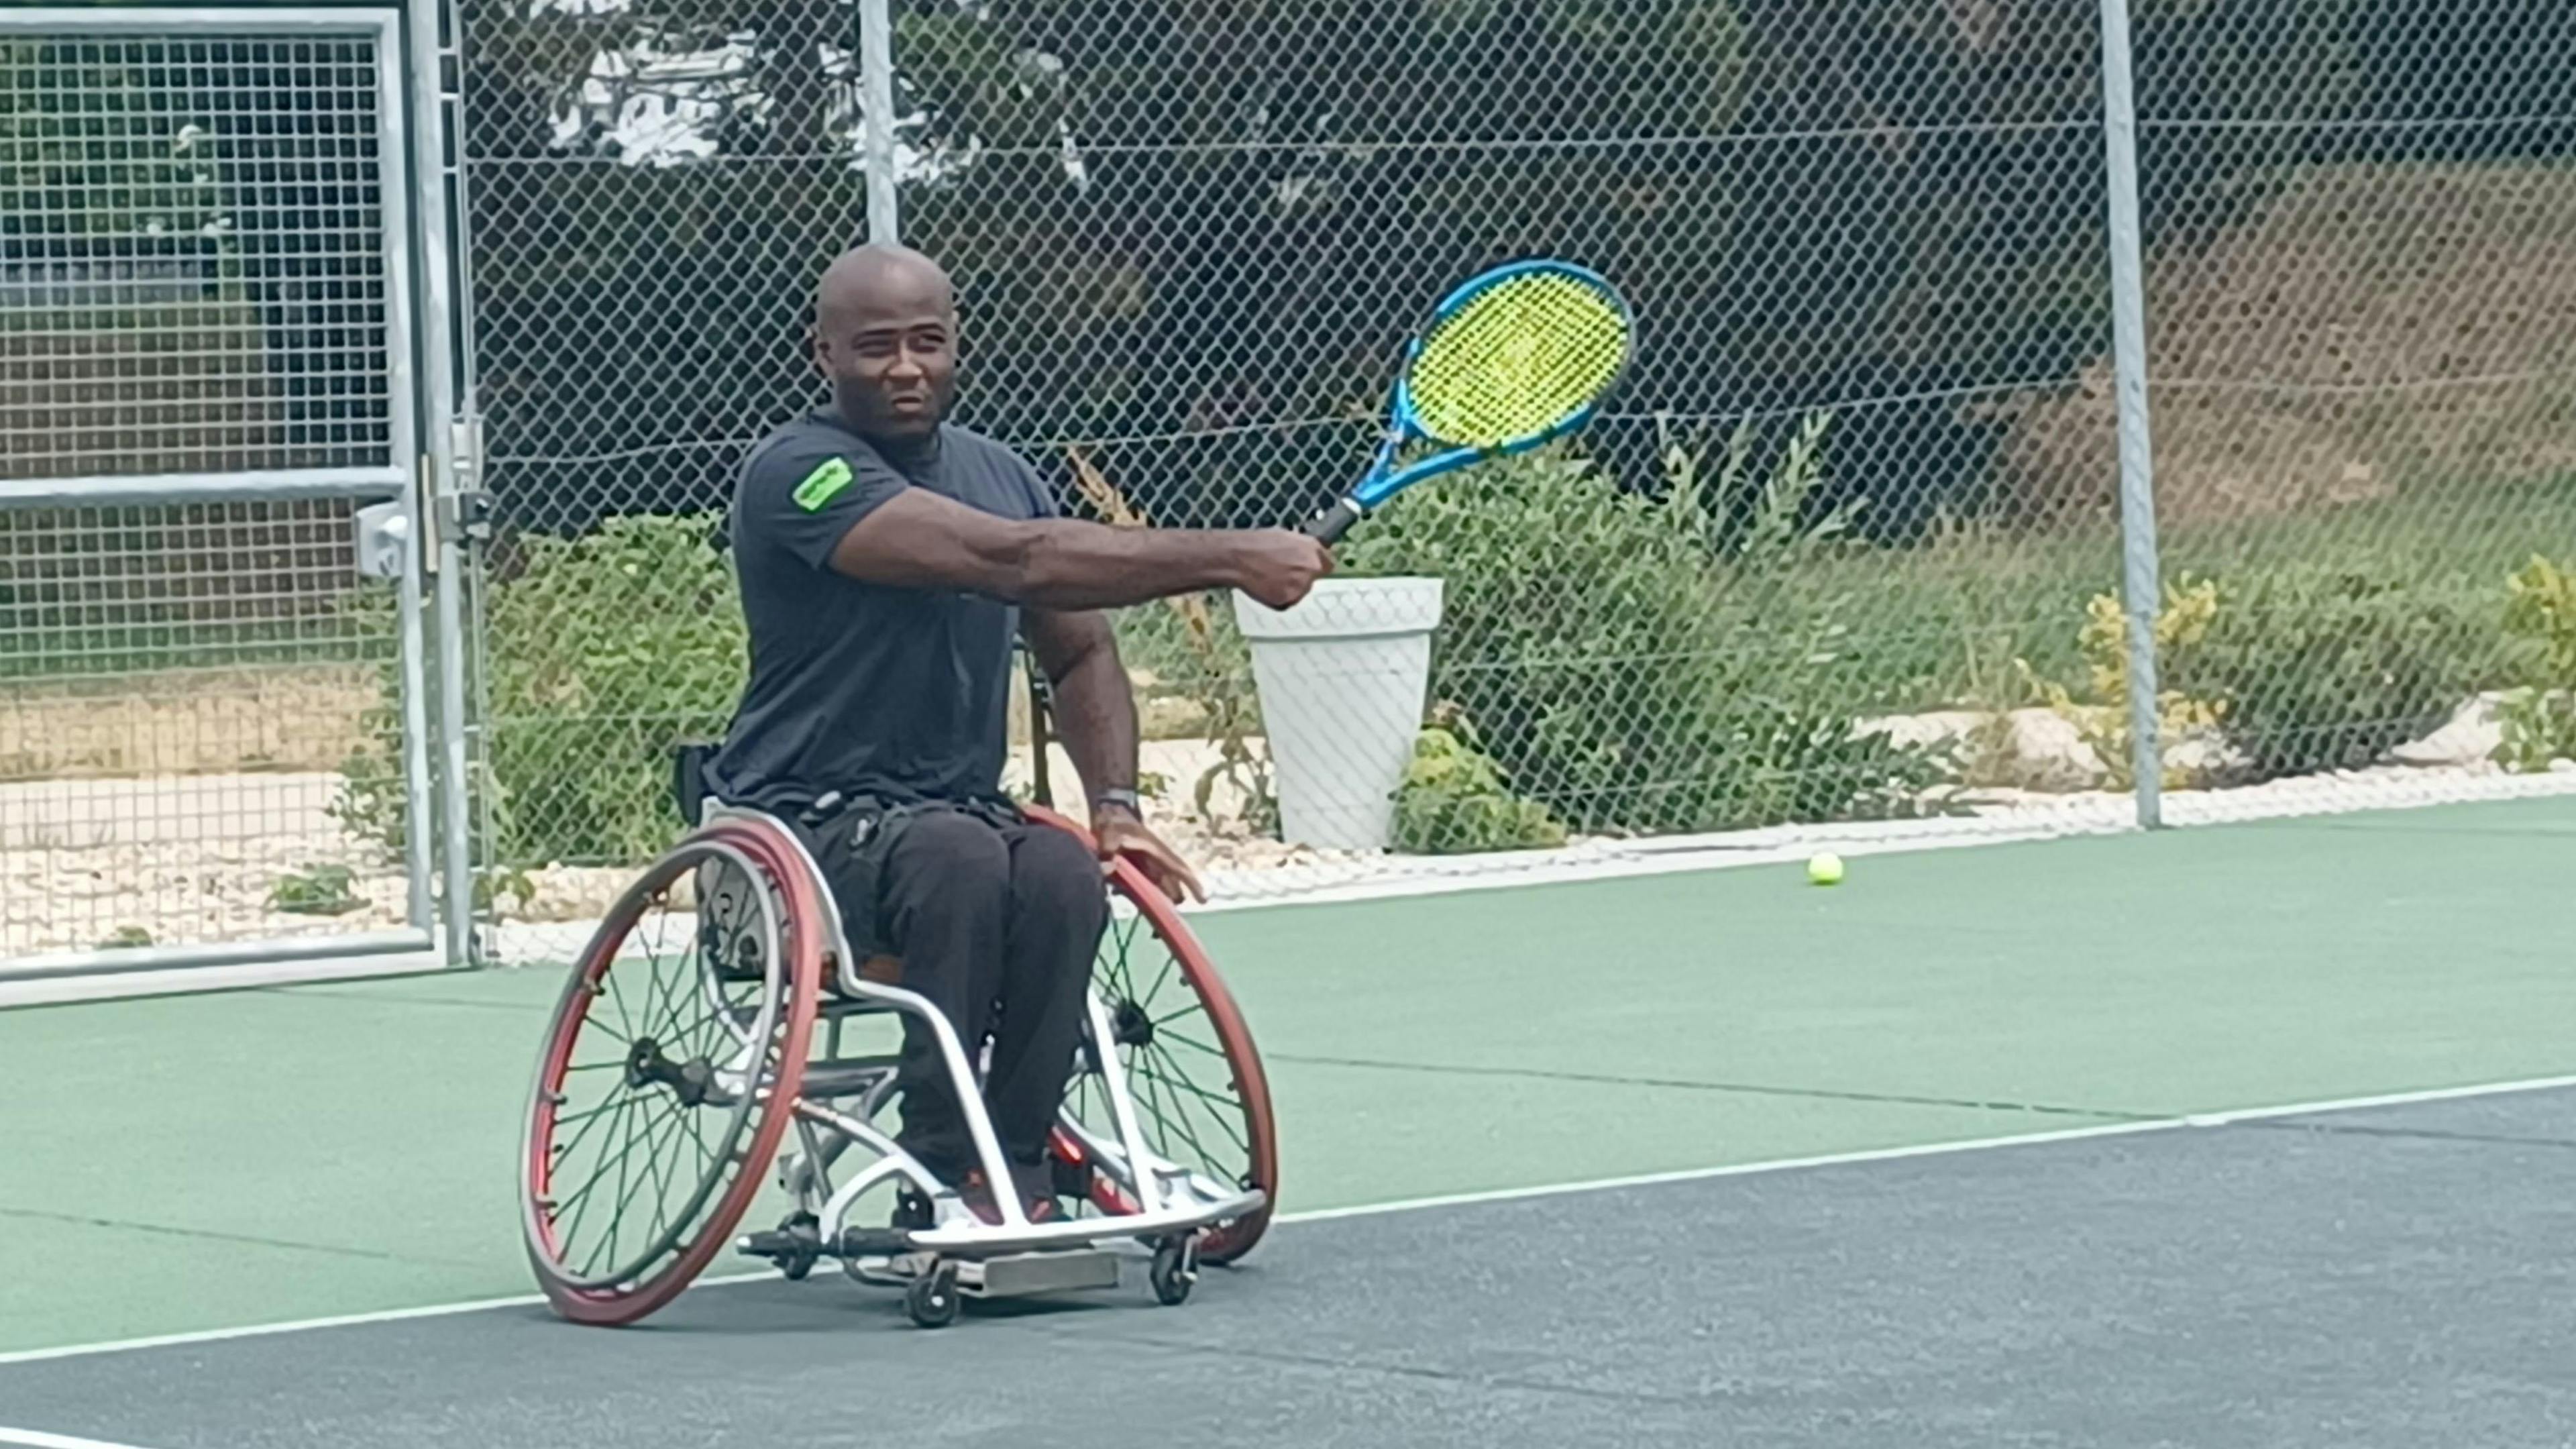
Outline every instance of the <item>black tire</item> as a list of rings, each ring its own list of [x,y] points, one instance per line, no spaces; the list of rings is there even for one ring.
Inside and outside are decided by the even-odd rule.
[[[907,1312],[917,1326],[927,1329],[943,1328],[956,1323],[962,1311],[962,1298],[957,1287],[957,1269],[954,1264],[941,1263],[929,1273],[917,1279],[907,1288],[905,1297]]]
[[[1194,1242],[1189,1239],[1174,1239],[1157,1246],[1149,1272],[1149,1281],[1158,1302],[1166,1306],[1179,1306],[1187,1301],[1194,1286],[1197,1274],[1197,1256]]]

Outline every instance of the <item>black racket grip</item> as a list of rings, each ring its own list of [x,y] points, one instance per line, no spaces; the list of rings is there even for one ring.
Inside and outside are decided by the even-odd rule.
[[[1338,502],[1327,512],[1304,525],[1303,532],[1329,547],[1338,543],[1363,516],[1348,500]]]

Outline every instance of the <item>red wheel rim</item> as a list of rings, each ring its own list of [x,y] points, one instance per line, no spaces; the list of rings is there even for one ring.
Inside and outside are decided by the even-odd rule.
[[[796,849],[765,822],[728,822],[693,835],[620,899],[578,960],[549,1031],[531,1104],[522,1166],[525,1238],[530,1261],[553,1308],[569,1321],[599,1325],[630,1324],[658,1310],[687,1287],[725,1245],[754,1198],[790,1124],[803,1076],[820,986],[820,912],[816,888]],[[610,974],[644,912],[663,903],[690,855],[721,860],[736,854],[776,888],[777,978],[785,999],[776,1006],[768,1031],[768,1086],[749,1101],[750,1131],[715,1165],[731,1167],[730,1178],[702,1181],[678,1223],[640,1260],[649,1272],[614,1281],[568,1267],[557,1216],[587,1207],[553,1200],[558,1152],[576,1144],[557,1133],[574,1119],[562,1113],[585,1028],[597,1022],[604,1037],[615,1031],[591,1009],[616,989]],[[675,1238],[694,1219],[698,1226],[684,1244]],[[638,1188],[652,1168],[633,1169]],[[653,1081],[655,1089],[680,1090],[670,1082]],[[605,1180],[605,1166],[583,1193]],[[677,1147],[681,1128],[672,1127],[670,1142]],[[611,1109],[591,1108],[592,1122]],[[622,1196],[628,1165],[620,1161]],[[651,1047],[649,1037],[629,1049]]]
[[[1115,1015],[1124,1001],[1138,1002],[1154,1030],[1154,1041],[1128,1050],[1131,1093],[1148,1134],[1163,1128],[1155,1150],[1243,1187],[1261,1189],[1265,1204],[1254,1212],[1211,1229],[1200,1244],[1201,1261],[1219,1265],[1240,1259],[1261,1239],[1275,1211],[1278,1183],[1275,1120],[1269,1086],[1244,1016],[1218,971],[1171,901],[1136,867],[1122,859],[1110,868],[1109,886],[1133,908],[1132,916],[1112,917],[1094,979]],[[1092,1173],[1092,1205],[1111,1216],[1135,1211],[1134,1201],[1104,1174]],[[1189,1067],[1210,1068],[1209,1056],[1221,1059],[1231,1100],[1220,1107],[1203,1080],[1193,1080]],[[1193,1003],[1156,1016],[1150,1008],[1167,993],[1175,975]],[[1086,831],[1050,811],[1030,809],[1032,817],[1090,840]],[[1147,937],[1166,960],[1139,970],[1134,959]],[[1178,1025],[1180,1017],[1203,1016],[1205,1037]],[[1059,1155],[1079,1152],[1078,1143],[1059,1140]]]
[[[1251,1214],[1213,1229],[1200,1244],[1199,1255],[1203,1262],[1220,1265],[1239,1259],[1259,1241],[1276,1209],[1278,1190],[1277,1148],[1273,1106],[1265,1072],[1241,1009],[1197,938],[1187,928],[1173,904],[1133,866],[1121,860],[1113,869],[1112,879],[1178,966],[1218,1039],[1212,1045],[1228,1066],[1244,1129],[1242,1144],[1246,1165],[1237,1185],[1262,1190],[1265,1203]]]

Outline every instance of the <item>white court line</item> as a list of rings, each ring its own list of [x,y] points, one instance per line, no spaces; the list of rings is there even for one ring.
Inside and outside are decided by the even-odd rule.
[[[2438,1089],[2217,1113],[2125,1121],[2036,1133],[1879,1149],[1695,1169],[1683,1169],[1573,1183],[1442,1195],[1361,1206],[1280,1215],[1279,1222],[1317,1222],[1410,1211],[1466,1206],[1846,1165],[1887,1162],[2006,1148],[2057,1144],[2188,1128],[2194,1129],[2320,1114],[2576,1087],[2576,1075],[2486,1085]]]
[[[2576,1074],[2515,1081],[2337,1099],[2216,1113],[2112,1122],[2096,1126],[1606,1178],[1567,1183],[1416,1198],[1350,1207],[1282,1213],[1274,1221],[1281,1226],[1820,1168],[1897,1161],[2283,1119],[2322,1114],[2576,1088]],[[544,1304],[541,1293],[471,1301],[1,1353],[0,1367],[72,1358],[458,1315]],[[702,1279],[689,1290],[778,1280],[775,1271],[765,1270]],[[0,1446],[18,1442],[71,1449],[132,1449],[80,1440],[8,1439],[9,1430],[0,1430]]]
[[[0,1445],[23,1446],[27,1449],[136,1449],[136,1446],[119,1443],[0,1426]]]

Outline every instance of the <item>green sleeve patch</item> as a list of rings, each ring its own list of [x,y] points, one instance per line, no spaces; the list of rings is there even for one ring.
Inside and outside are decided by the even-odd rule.
[[[834,457],[820,464],[801,481],[792,494],[793,501],[804,511],[814,512],[849,486],[853,480],[853,470],[845,459]]]

